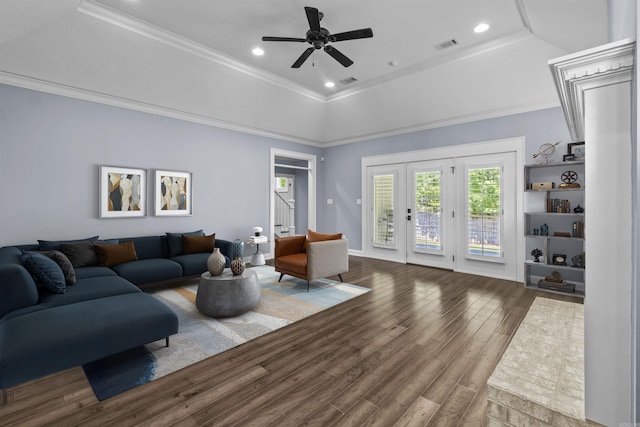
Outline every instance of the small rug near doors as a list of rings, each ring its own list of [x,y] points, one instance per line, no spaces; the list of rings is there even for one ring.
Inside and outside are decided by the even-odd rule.
[[[82,366],[98,399],[103,400],[163,376],[323,310],[368,292],[367,288],[327,279],[314,280],[308,293],[306,281],[286,276],[278,283],[279,274],[270,266],[254,267],[262,285],[261,301],[252,311],[233,318],[215,319],[202,315],[195,307],[197,280],[187,285],[151,293],[172,308],[178,316],[180,324],[178,333],[170,338],[170,347],[164,347],[164,340],[159,341]]]

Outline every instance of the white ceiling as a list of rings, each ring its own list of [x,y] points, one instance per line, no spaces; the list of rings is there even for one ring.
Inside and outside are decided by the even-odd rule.
[[[315,145],[329,145],[558,105],[547,60],[606,43],[606,0],[335,0],[314,3],[291,0],[251,1],[159,0],[0,0],[0,82],[23,86]],[[333,33],[371,27],[375,37],[334,43],[335,47],[355,62],[347,69],[319,49],[297,70],[290,66],[309,45],[305,43],[261,42],[261,36],[304,37],[308,25],[303,6],[315,6],[325,15],[321,25]],[[455,38],[457,45],[439,52],[433,45]],[[487,33],[475,34],[472,28],[482,21],[491,25]],[[258,45],[266,51],[260,58],[250,52]],[[339,81],[353,76],[358,81],[346,86]],[[326,80],[337,83],[333,89],[324,88]]]

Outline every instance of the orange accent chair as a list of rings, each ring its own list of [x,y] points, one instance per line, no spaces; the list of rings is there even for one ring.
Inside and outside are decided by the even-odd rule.
[[[349,272],[348,241],[342,237],[342,233],[332,234],[324,234],[308,230],[308,235],[297,235],[279,238],[275,239],[275,270],[280,273],[279,282],[285,274],[293,276],[307,281],[307,290],[310,290],[310,282],[316,279],[337,275],[342,282],[342,273]]]

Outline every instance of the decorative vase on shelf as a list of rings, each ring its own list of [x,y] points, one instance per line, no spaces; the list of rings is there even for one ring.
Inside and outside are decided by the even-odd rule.
[[[541,235],[545,236],[549,235],[548,234],[549,229],[547,224],[545,223],[540,226],[540,231]]]
[[[221,275],[224,269],[226,264],[226,260],[224,256],[220,251],[220,248],[215,247],[212,253],[207,260],[207,268],[211,275],[212,276],[217,276]]]
[[[243,241],[239,239],[235,239],[233,243],[233,257],[234,259],[238,257],[243,258],[244,254],[243,255],[244,245],[244,241]]]
[[[236,276],[242,275],[245,269],[245,265],[242,259],[243,258],[237,257],[231,263],[230,267],[233,275]]]

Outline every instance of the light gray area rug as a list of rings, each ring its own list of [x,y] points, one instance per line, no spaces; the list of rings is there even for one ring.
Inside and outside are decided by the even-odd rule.
[[[164,340],[148,344],[143,348],[104,359],[84,367],[88,378],[98,398],[102,400],[163,376],[321,311],[368,292],[367,288],[327,279],[319,279],[312,282],[308,293],[306,281],[286,276],[278,283],[279,274],[270,266],[252,267],[257,273],[262,287],[261,300],[254,309],[237,317],[216,319],[200,314],[195,305],[198,283],[197,279],[187,285],[150,293],[172,308],[179,317],[179,332],[170,338],[170,347],[164,347]]]

